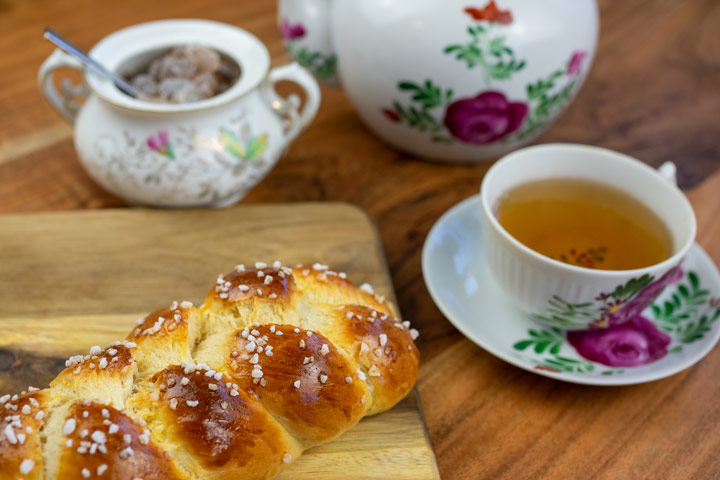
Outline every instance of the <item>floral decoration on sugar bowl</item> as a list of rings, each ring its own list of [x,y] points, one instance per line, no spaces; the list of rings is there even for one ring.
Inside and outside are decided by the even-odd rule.
[[[587,51],[575,50],[565,62],[548,71],[546,75],[533,79],[525,84],[523,95],[505,93],[504,84],[512,80],[529,65],[529,60],[521,57],[509,42],[507,30],[515,21],[511,10],[501,10],[492,0],[482,8],[468,7],[462,11],[472,22],[466,27],[467,37],[465,41],[448,44],[441,52],[451,61],[460,62],[471,72],[479,72],[478,85],[485,84],[485,89],[460,95],[452,89],[438,83],[431,78],[420,80],[402,79],[397,82],[397,98],[381,110],[386,119],[425,134],[435,143],[451,145],[457,143],[487,145],[499,142],[521,141],[548,125],[570,101],[581,82]]]
[[[87,164],[90,174],[113,192],[120,193],[132,202],[134,197],[141,193],[142,198],[137,198],[137,203],[162,205],[167,204],[177,204],[179,197],[189,204],[204,203],[220,205],[236,200],[256,184],[270,169],[275,163],[264,155],[268,148],[269,137],[267,133],[253,131],[251,125],[240,116],[233,119],[211,135],[202,132],[194,125],[181,125],[170,128],[163,128],[143,134],[125,129],[120,136],[109,134],[100,135],[94,143],[94,160]]]
[[[702,287],[699,276],[693,271],[686,272],[678,266],[656,280],[646,275],[619,286],[613,292],[600,294],[594,302],[572,305],[558,298],[551,299],[551,313],[541,321],[554,320],[557,325],[544,329],[529,329],[526,338],[518,340],[512,347],[517,351],[529,356],[536,369],[555,372],[611,375],[622,374],[629,368],[650,364],[672,354],[680,354],[690,345],[704,338],[715,326],[720,318],[720,298],[711,297],[710,291]],[[566,331],[559,327],[574,319],[597,318],[597,328]],[[658,302],[657,296],[667,286],[668,290]]]
[[[173,159],[175,158],[169,139],[169,133],[165,130],[161,130],[155,134],[148,137],[145,142],[148,148],[168,157],[168,158]]]

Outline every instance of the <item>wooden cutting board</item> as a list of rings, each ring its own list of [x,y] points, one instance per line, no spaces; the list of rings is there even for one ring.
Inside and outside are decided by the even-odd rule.
[[[346,204],[319,203],[243,206],[222,210],[112,210],[0,216],[0,394],[17,392],[31,385],[43,387],[63,368],[66,357],[125,337],[133,326],[135,319],[176,299],[188,299],[199,305],[219,273],[230,271],[235,264],[279,260],[286,264],[321,262],[346,273],[357,284],[368,281],[394,304],[394,295],[376,228],[365,212]],[[332,443],[311,449],[278,478],[288,480],[390,479],[399,480],[433,480],[439,477],[416,390],[391,411],[365,419]]]

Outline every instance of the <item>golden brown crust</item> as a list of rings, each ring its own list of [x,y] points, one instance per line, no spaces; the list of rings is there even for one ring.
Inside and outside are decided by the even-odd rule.
[[[167,428],[166,435],[183,448],[191,452],[197,461],[207,472],[200,474],[204,478],[266,478],[276,472],[279,464],[298,455],[301,451],[300,447],[265,410],[260,403],[238,387],[229,376],[209,368],[205,365],[184,365],[170,367],[156,374],[151,380],[157,388],[156,395],[162,406]]]
[[[367,284],[357,287],[346,278],[345,274],[332,271],[325,265],[317,264],[310,266],[298,266],[292,269],[294,277],[305,298],[306,303],[315,303],[337,305],[350,303],[368,305],[381,312],[391,314],[393,313],[383,297],[375,294],[371,286]]]
[[[131,350],[137,346],[133,343],[127,342],[117,342],[103,350],[98,347],[92,347],[89,354],[85,355],[77,355],[69,358],[66,362],[66,367],[56,378],[54,382],[62,381],[65,377],[95,375],[110,376],[121,374],[125,374],[132,365],[134,360]]]
[[[227,360],[231,374],[243,390],[257,396],[265,407],[280,419],[281,423],[306,444],[316,444],[333,438],[354,425],[364,414],[367,389],[358,378],[355,364],[329,340],[321,334],[292,326],[271,324],[238,331],[228,347],[229,354]]]
[[[170,306],[154,311],[143,319],[139,319],[137,325],[128,336],[127,340],[139,344],[144,340],[148,338],[153,338],[174,337],[178,335],[187,334],[189,314],[193,309],[192,303],[188,302],[173,302]]]
[[[300,296],[290,268],[281,266],[276,262],[275,266],[268,266],[261,262],[252,267],[237,266],[233,272],[218,277],[215,287],[208,293],[201,309],[202,316],[208,318],[206,335],[221,333],[257,323],[266,323],[271,319],[284,319],[280,323],[295,324],[298,320],[298,303]]]
[[[363,416],[388,410],[408,392],[417,378],[419,355],[413,342],[416,332],[393,317],[391,307],[367,285],[356,287],[342,275],[318,263],[310,267],[256,264],[254,268],[237,267],[234,272],[221,277],[198,309],[188,302],[174,303],[140,320],[125,342],[117,342],[104,350],[94,346],[88,355],[73,356],[48,390],[0,399],[0,453],[0,478],[66,479],[105,478],[114,480],[153,479],[184,480],[265,479],[276,475],[281,467],[299,456],[303,449],[330,440],[356,424]]]
[[[59,467],[57,479],[108,478],[115,480],[131,480],[139,478],[146,480],[179,480],[187,478],[178,471],[167,453],[157,447],[149,431],[139,422],[133,420],[126,414],[106,404],[86,400],[73,402],[63,424],[63,433]]]
[[[137,359],[139,377],[143,379],[149,377],[169,364],[178,364],[186,362],[192,362],[192,350],[196,339],[204,327],[203,318],[190,302],[185,301],[181,302],[174,302],[168,307],[157,310],[146,317],[138,320],[138,324],[128,336],[128,340],[134,342],[144,354]]]
[[[296,289],[295,283],[290,269],[286,267],[268,267],[263,264],[257,264],[256,268],[247,268],[239,266],[229,274],[219,277],[214,288],[208,294],[208,298],[225,304],[231,304],[235,302],[252,298],[262,298],[272,300],[278,300],[287,302]]]
[[[41,444],[39,434],[41,428],[47,415],[43,391],[35,390],[13,396],[7,395],[0,398],[0,479],[44,479]]]
[[[409,328],[390,315],[363,305],[351,305],[334,307],[334,323],[331,328],[335,339],[354,356],[362,367],[367,379],[372,385],[375,401],[369,414],[380,412],[392,407],[411,390],[417,376],[420,358],[419,352],[414,344]]]
[[[66,367],[50,384],[52,388],[71,398],[89,398],[98,399],[122,408],[124,400],[131,391],[137,366],[135,356],[141,356],[141,352],[136,347],[134,343],[125,341],[114,343],[105,349],[96,346],[92,347],[89,354],[71,357],[66,363]]]

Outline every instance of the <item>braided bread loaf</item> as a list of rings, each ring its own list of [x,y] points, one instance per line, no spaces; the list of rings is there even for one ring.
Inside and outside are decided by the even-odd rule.
[[[330,271],[324,266],[287,268],[277,262],[271,267],[258,263],[254,269],[238,265],[232,273],[220,277],[200,308],[194,308],[190,302],[175,303],[140,320],[125,342],[116,342],[107,348],[93,347],[88,355],[71,357],[49,388],[0,397],[0,479],[67,479],[102,478],[115,480],[264,479],[272,477],[309,447],[331,440],[357,423],[363,416],[379,413],[392,407],[410,391],[416,379],[420,355],[412,340],[418,333],[394,318],[387,304],[368,287],[355,288],[343,275]]]

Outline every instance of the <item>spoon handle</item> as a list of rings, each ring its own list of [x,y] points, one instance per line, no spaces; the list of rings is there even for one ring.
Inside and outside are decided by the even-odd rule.
[[[69,54],[75,57],[79,60],[98,73],[112,80],[117,87],[128,95],[138,98],[140,93],[125,80],[114,74],[98,63],[77,47],[68,41],[52,29],[46,27],[44,33],[44,37]]]

